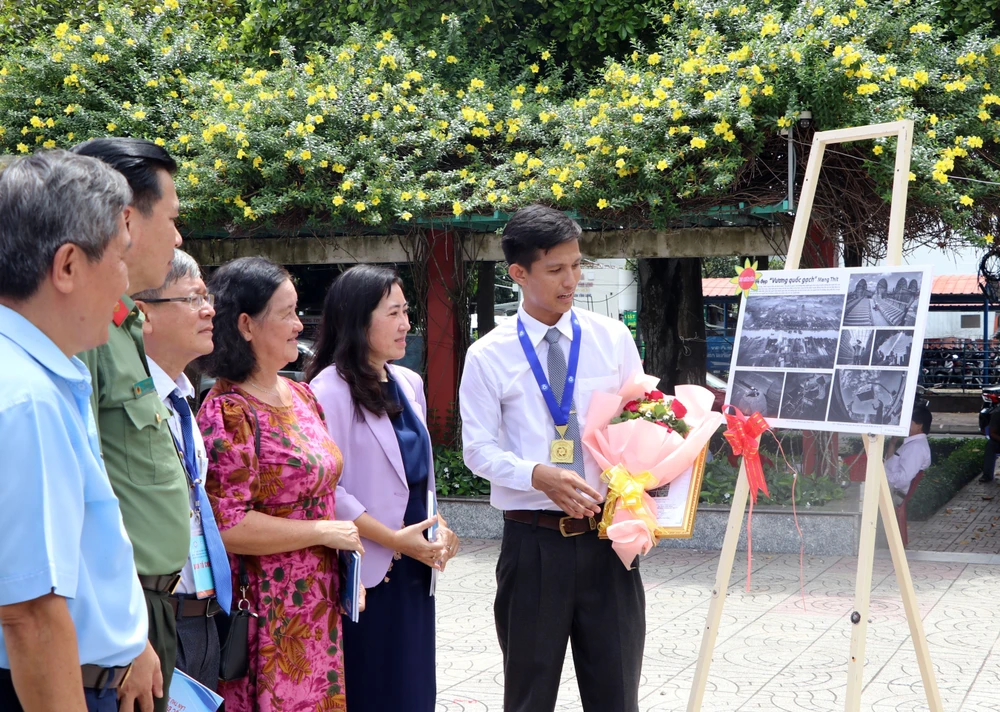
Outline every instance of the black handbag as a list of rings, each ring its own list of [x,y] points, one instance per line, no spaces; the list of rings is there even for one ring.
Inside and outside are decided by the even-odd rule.
[[[215,615],[215,619],[220,641],[220,664],[219,677],[220,681],[233,681],[245,678],[249,672],[249,623],[251,618],[258,618],[257,614],[250,609],[250,603],[246,596],[249,585],[249,581],[243,556],[238,556],[238,580],[240,592],[240,598],[229,615]],[[255,453],[259,461],[260,451],[260,428],[256,409],[247,401],[248,406],[253,414],[255,427]]]
[[[239,556],[239,567],[240,600],[236,604],[235,609],[228,615],[219,615],[215,616],[220,642],[220,663],[219,680],[224,681],[231,681],[245,678],[249,671],[249,623],[251,617],[257,618],[257,614],[250,610],[246,592],[249,586],[249,581],[245,567],[244,558]]]

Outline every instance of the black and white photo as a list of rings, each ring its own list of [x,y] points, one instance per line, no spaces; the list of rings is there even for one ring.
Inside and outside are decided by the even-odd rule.
[[[742,332],[739,344],[737,366],[744,367],[807,368],[826,369],[833,368],[837,352],[839,331],[844,302],[843,295],[791,295],[770,297],[755,296],[745,301]]]
[[[793,420],[816,421],[825,421],[831,386],[831,376],[827,374],[799,373],[788,373],[785,378],[785,382],[779,418]]]
[[[739,369],[731,374],[732,388],[732,404],[747,416],[759,412],[766,418],[778,416],[781,399],[782,388],[785,376],[784,372],[745,371]]]
[[[901,422],[906,376],[906,370],[870,369],[836,369],[833,391],[828,420],[832,422],[859,423],[878,425],[897,425]]]
[[[836,365],[867,366],[871,360],[874,331],[870,329],[845,329],[841,332]]]
[[[905,367],[909,365],[913,342],[913,330],[878,330],[875,335],[875,343],[871,361],[871,366]]]
[[[851,274],[849,283],[843,323],[843,327],[876,326],[915,326],[922,276],[922,272],[866,272]]]

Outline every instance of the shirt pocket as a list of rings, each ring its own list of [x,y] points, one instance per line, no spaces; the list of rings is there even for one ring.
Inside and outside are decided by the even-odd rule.
[[[125,423],[126,431],[123,439],[129,479],[136,485],[152,485],[171,481],[179,474],[183,475],[183,468],[168,426],[169,412],[153,391],[150,395],[126,401],[122,405],[126,415]]]
[[[589,408],[592,392],[602,392],[616,394],[620,388],[620,379],[618,375],[608,375],[595,377],[579,378],[576,385],[578,394],[574,398],[579,420],[584,423]]]

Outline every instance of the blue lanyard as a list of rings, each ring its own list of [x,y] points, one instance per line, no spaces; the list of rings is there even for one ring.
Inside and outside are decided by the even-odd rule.
[[[565,385],[562,394],[562,404],[557,402],[529,337],[519,316],[517,321],[518,335],[520,343],[554,422],[557,427],[566,426],[569,421],[573,400],[575,379],[578,366],[581,344],[581,329],[579,320],[571,310],[571,319],[573,336],[571,345]],[[550,344],[549,348],[559,348],[558,344]]]

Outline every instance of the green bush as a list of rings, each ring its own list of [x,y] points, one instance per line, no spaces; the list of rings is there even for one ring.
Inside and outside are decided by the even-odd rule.
[[[233,233],[412,229],[421,219],[503,213],[539,201],[609,224],[671,225],[684,214],[730,193],[767,142],[808,108],[821,129],[912,119],[915,125],[909,204],[962,235],[982,241],[994,202],[1000,118],[1000,44],[975,33],[950,41],[932,3],[842,0],[796,3],[787,11],[762,1],[677,2],[655,26],[654,39],[625,56],[607,59],[598,73],[571,73],[557,50],[524,53],[517,71],[505,68],[470,44],[475,28],[452,16],[442,23],[433,46],[357,27],[338,45],[303,54],[284,41],[248,56],[236,52],[237,35],[189,21],[188,7],[207,0],[165,0],[147,11],[110,5],[82,21],[69,20],[28,44],[0,48],[0,152],[19,154],[45,147],[67,147],[94,135],[127,135],[159,140],[183,162],[178,182],[187,226]],[[883,194],[890,193],[894,152],[890,141],[846,145]],[[950,180],[949,174],[986,181]]]
[[[465,465],[461,451],[443,448],[436,448],[435,453],[435,468],[436,488],[439,496],[458,497],[489,496],[490,492],[490,483],[485,479],[474,475]]]
[[[700,500],[701,504],[731,504],[739,470],[738,466],[733,467],[723,455],[706,464]],[[841,477],[834,479],[830,478],[800,475],[795,483],[795,502],[798,507],[819,507],[844,497],[844,488],[847,484],[846,472],[842,472]],[[792,488],[794,477],[784,466],[782,461],[782,468],[765,466],[764,472],[770,496],[758,498],[758,504],[791,506],[792,502]]]
[[[932,464],[925,473],[912,498],[907,505],[907,520],[922,521],[928,519],[966,485],[982,473],[982,466],[985,453],[985,439],[978,438],[966,440],[941,461],[932,460]]]

